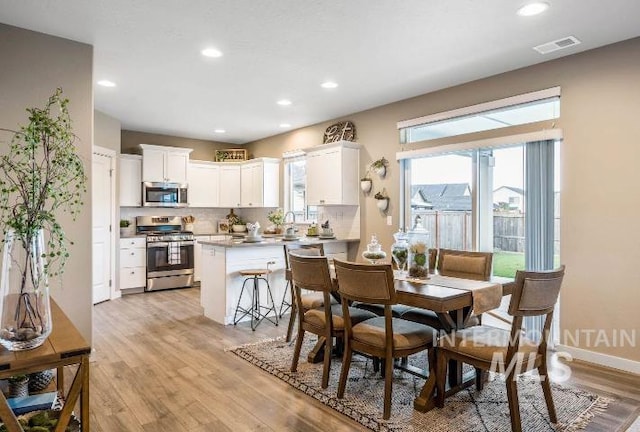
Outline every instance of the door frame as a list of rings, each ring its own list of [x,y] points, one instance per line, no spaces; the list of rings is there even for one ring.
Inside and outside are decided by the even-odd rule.
[[[114,150],[94,145],[92,152],[92,160],[95,155],[104,156],[110,158],[110,181],[111,185],[110,208],[110,234],[109,238],[111,246],[110,256],[111,262],[109,274],[111,282],[109,291],[111,300],[121,297],[119,286],[116,279],[116,270],[117,266],[116,257],[116,247],[117,241],[115,224],[117,219],[117,212],[118,208],[116,199],[117,197],[116,189],[117,169],[117,152]],[[92,207],[92,222],[93,220],[93,205]]]

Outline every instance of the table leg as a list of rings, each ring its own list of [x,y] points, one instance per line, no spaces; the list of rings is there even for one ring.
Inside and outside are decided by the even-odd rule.
[[[81,369],[82,375],[81,377],[82,381],[82,385],[80,403],[81,420],[82,428],[82,432],[89,432],[90,430],[89,398],[89,385],[90,381],[89,370],[89,359],[87,355],[82,358]]]
[[[430,349],[428,354],[429,364],[429,375],[418,397],[414,401],[414,409],[415,409],[421,412],[427,412],[435,407],[436,395],[436,361],[435,348]]]

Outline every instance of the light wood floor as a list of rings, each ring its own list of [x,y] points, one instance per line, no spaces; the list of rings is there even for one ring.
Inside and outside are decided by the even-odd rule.
[[[94,306],[94,352],[91,365],[91,412],[92,430],[98,432],[143,431],[147,432],[220,431],[354,431],[366,430],[354,422],[231,354],[223,352],[226,348],[282,335],[286,332],[287,316],[278,328],[265,321],[253,333],[247,325],[223,326],[204,318],[199,303],[199,289],[193,288],[131,295]],[[574,363],[570,365],[573,371],[571,383],[604,395],[614,395],[618,400],[589,426],[587,431],[613,431],[612,418],[618,425],[622,417],[630,424],[640,415],[640,377]]]

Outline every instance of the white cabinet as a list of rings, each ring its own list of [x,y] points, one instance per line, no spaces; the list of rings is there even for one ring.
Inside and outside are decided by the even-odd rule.
[[[241,167],[241,207],[279,207],[279,159],[265,158],[261,158],[244,163]]]
[[[142,191],[141,187],[142,179],[142,157],[137,155],[121,155],[119,159],[119,173],[120,177],[119,200],[119,205],[125,207],[141,207],[141,201]]]
[[[240,189],[241,177],[241,165],[234,163],[220,164],[219,179],[220,177],[219,186],[219,207],[239,207],[240,203],[241,187]]]
[[[189,163],[188,182],[188,198],[190,207],[219,207],[220,165],[215,163],[202,161],[193,161]]]
[[[120,289],[143,288],[146,286],[146,238],[141,237],[120,238],[119,284]]]
[[[359,205],[359,144],[347,141],[339,142],[318,146],[307,150],[306,160],[307,190],[307,205]]]
[[[139,144],[143,151],[142,180],[149,182],[162,182],[187,183],[187,178],[189,154],[193,149],[170,147],[160,146],[145,144]]]
[[[199,242],[205,241],[209,241],[211,237],[207,235],[201,235],[197,236],[194,236],[194,281],[198,282],[201,280],[202,268],[202,244]]]

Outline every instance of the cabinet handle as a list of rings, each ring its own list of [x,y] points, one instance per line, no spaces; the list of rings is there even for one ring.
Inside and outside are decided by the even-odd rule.
[[[134,254],[135,256],[135,252],[131,252],[132,257]]]
[[[324,204],[325,200],[320,200],[318,201],[322,204]]]
[[[133,245],[136,243],[133,241],[132,240],[130,244]]]
[[[134,273],[135,275],[135,271],[131,271],[132,276]]]

